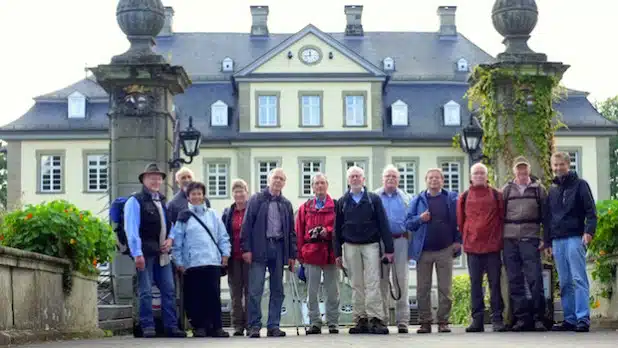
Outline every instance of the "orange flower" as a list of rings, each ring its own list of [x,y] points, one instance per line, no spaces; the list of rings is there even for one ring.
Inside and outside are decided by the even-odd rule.
[[[30,212],[24,219],[24,220],[28,220],[32,218],[33,216],[32,212],[31,214]]]
[[[71,246],[72,245],[76,244],[76,240],[75,239],[71,239],[70,242]]]
[[[3,241],[4,239],[4,235],[0,235],[0,241]]]
[[[600,302],[598,299],[595,301],[594,308],[599,308],[600,306]]]
[[[599,255],[602,256],[606,255],[606,251],[602,250],[600,252],[599,250]]]
[[[96,266],[97,266],[97,261],[95,258],[93,261],[93,265]]]
[[[83,220],[83,216],[84,215],[80,214],[80,219]]]

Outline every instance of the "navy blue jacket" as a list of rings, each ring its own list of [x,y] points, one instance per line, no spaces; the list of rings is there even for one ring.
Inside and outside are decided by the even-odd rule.
[[[262,192],[256,193],[249,199],[246,210],[241,231],[241,248],[243,252],[252,252],[252,261],[257,262],[267,262],[267,240],[266,236],[269,204],[272,198],[278,202],[279,211],[282,219],[282,229],[284,241],[284,266],[288,260],[297,258],[296,235],[294,228],[294,214],[291,202],[282,196],[273,197],[270,193],[267,187]]]
[[[408,208],[406,220],[406,228],[412,232],[412,236],[408,253],[409,258],[418,261],[422,253],[427,232],[427,223],[420,220],[420,215],[428,209],[427,191],[425,190],[415,197],[411,202]],[[462,238],[457,226],[457,218],[456,213],[458,196],[457,192],[450,192],[443,189],[440,194],[447,196],[447,207],[449,219],[448,225],[453,235],[454,242],[458,243],[462,243]],[[461,249],[453,256],[458,257],[461,253]]]
[[[547,199],[547,214],[545,218],[547,223],[544,226],[544,241],[549,246],[552,239],[566,238],[576,236],[581,236],[585,233],[594,235],[597,223],[596,209],[595,202],[588,184],[585,180],[579,178],[575,172],[570,172],[563,177],[558,177],[554,178],[552,187],[550,187]]]

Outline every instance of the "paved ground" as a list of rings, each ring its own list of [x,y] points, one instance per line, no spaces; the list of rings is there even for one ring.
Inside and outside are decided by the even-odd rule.
[[[455,328],[452,334],[440,334],[420,335],[413,333],[406,335],[398,335],[393,327],[391,332],[389,336],[365,335],[352,335],[341,333],[337,335],[324,334],[320,335],[305,336],[301,330],[301,336],[296,336],[295,329],[286,329],[288,336],[284,338],[271,338],[251,339],[244,337],[235,337],[219,339],[207,338],[167,339],[135,339],[131,337],[117,337],[98,340],[91,340],[47,343],[34,345],[20,346],[24,348],[61,348],[69,347],[84,348],[163,347],[167,348],[182,347],[202,347],[249,348],[256,347],[272,348],[276,347],[295,348],[327,348],[332,347],[379,348],[386,345],[390,348],[405,347],[439,348],[454,347],[459,348],[476,347],[515,347],[522,348],[533,347],[537,348],[547,345],[563,348],[575,347],[577,348],[618,347],[618,331],[599,331],[587,333],[495,333],[489,332],[477,334],[466,334],[462,328]],[[416,326],[410,328],[416,330]]]

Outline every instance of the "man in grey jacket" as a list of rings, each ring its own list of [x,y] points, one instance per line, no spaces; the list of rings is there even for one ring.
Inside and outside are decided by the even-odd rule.
[[[189,183],[193,181],[194,177],[194,173],[187,167],[183,167],[177,171],[175,175],[175,179],[178,185],[179,189],[171,201],[169,201],[166,207],[169,215],[170,220],[173,225],[176,221],[179,213],[184,210],[188,208],[188,198],[186,193],[186,189]],[[205,197],[205,203],[208,208],[211,207],[209,199]]]

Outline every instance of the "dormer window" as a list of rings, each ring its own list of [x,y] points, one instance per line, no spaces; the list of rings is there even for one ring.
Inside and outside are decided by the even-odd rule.
[[[457,70],[460,72],[468,72],[469,70],[468,63],[466,59],[462,58],[458,60],[457,65]]]
[[[72,93],[68,98],[68,118],[85,118],[86,106],[86,99],[84,95],[76,91],[76,92]]]
[[[394,59],[390,57],[388,57],[383,60],[383,69],[386,71],[393,71],[394,69]]]
[[[233,72],[234,70],[234,64],[233,60],[229,57],[226,57],[222,62],[222,71],[225,72]]]
[[[211,105],[211,126],[228,126],[228,105],[222,101],[219,100]]]
[[[393,126],[408,126],[408,107],[406,103],[400,100],[398,100],[391,105],[391,122]]]
[[[461,126],[461,121],[460,104],[452,100],[444,105],[444,126]]]

